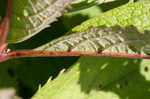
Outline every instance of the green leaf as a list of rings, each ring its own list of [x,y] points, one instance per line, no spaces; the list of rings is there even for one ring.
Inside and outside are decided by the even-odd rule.
[[[78,11],[79,10],[88,8],[93,6],[96,5],[104,3],[116,1],[117,0],[74,0],[76,1],[72,2],[72,7],[71,11]]]
[[[126,59],[120,58],[100,57],[81,57],[77,63],[75,64],[71,70],[63,74],[61,72],[60,74],[57,78],[52,81],[50,79],[44,86],[44,87],[39,90],[32,98],[33,99],[148,99],[150,96],[149,92],[150,84],[149,82],[150,80],[147,80],[145,78],[146,73],[148,77],[150,71],[144,71],[146,66],[149,70],[150,64],[149,66],[150,62],[149,60]]]
[[[125,5],[118,8],[116,8],[98,16],[88,20],[80,25],[72,29],[73,30],[68,33],[74,33],[73,35],[67,36],[62,37],[51,42],[38,48],[37,50],[61,51],[91,52],[104,52],[117,53],[134,54],[145,55],[149,55],[149,42],[148,37],[149,33],[140,34],[134,27],[129,27],[122,29],[120,27],[106,28],[101,28],[97,29],[93,28],[88,29],[89,27],[94,26],[103,26],[101,25],[112,26],[119,25],[124,26],[128,26],[132,24],[134,25],[141,31],[145,29],[150,29],[150,15],[149,11],[150,7],[150,2],[139,2],[137,3],[129,3]],[[103,38],[103,35],[105,35],[105,38]],[[141,40],[139,42],[138,38],[139,39]]]
[[[14,0],[13,14],[11,19],[11,23],[10,30],[8,36],[7,42],[12,43],[12,42],[14,43],[23,41],[31,37],[39,32],[45,28],[47,28],[52,22],[56,21],[56,18],[60,16],[61,16],[61,14],[64,10],[73,0],[24,0],[22,1],[18,0]]]
[[[85,21],[86,21],[86,20],[101,14],[103,13],[101,9],[100,10],[99,6],[95,6],[85,9],[73,12],[67,13],[64,14],[61,19],[63,20],[63,23],[66,29],[69,30],[70,30],[74,27]]]
[[[60,70],[64,68],[68,68],[68,67],[76,62],[77,58],[75,57],[51,57],[47,58],[31,58],[17,59],[17,60],[20,64],[13,66],[14,69],[15,67],[15,71],[14,71],[17,77],[17,84],[18,82],[21,88],[23,87],[27,89],[25,90],[23,89],[19,91],[23,91],[23,94],[22,92],[18,92],[21,93],[25,96],[26,95],[30,95],[30,96],[34,94],[38,88],[39,84],[41,85],[45,84],[45,83],[49,77],[49,76],[56,77]],[[13,64],[15,63],[15,60],[11,60],[14,61],[10,64]],[[44,68],[42,67],[43,65],[44,67]],[[9,65],[11,66],[13,65]],[[27,99],[29,99],[28,97]]]
[[[48,99],[52,98],[53,99],[148,99],[150,96],[149,92],[150,90],[150,78],[149,74],[150,74],[149,68],[150,60],[144,60],[130,59],[122,58],[100,57],[81,57],[77,63],[67,72],[63,74],[62,73],[53,81],[49,80],[33,97],[33,99],[41,99],[43,98]],[[71,30],[70,33],[75,33],[70,35],[62,37],[40,48],[43,49],[43,48],[47,49],[53,46],[49,44],[54,43],[58,44],[58,42],[62,43],[61,40],[66,41],[63,39],[73,38],[73,35],[81,37],[84,35],[78,35],[82,33],[85,35],[85,31],[89,32],[90,29],[94,29],[95,26],[100,26],[104,25],[109,26],[114,26],[118,25],[125,26],[134,25],[140,29],[140,31],[146,29],[150,29],[149,25],[150,21],[149,16],[150,2],[139,2],[137,3],[130,3],[118,8],[116,8],[89,20]],[[141,32],[137,31],[134,27],[127,27],[125,28],[117,27],[116,32],[112,31],[108,32],[110,28],[111,29],[116,29],[113,27],[101,27],[101,31],[105,35],[113,32],[115,34],[120,36],[115,37],[118,39],[121,35],[121,38],[127,39],[135,42],[136,39],[141,39],[142,41],[134,47],[134,45],[128,47],[134,52],[141,49],[136,49],[143,47],[149,42],[142,44],[143,42],[149,40],[144,38],[150,33],[148,32]],[[107,32],[103,31],[104,29],[108,29]],[[120,31],[125,33],[120,34],[119,30]],[[100,27],[96,27],[99,31]],[[91,34],[94,38],[95,34]],[[88,39],[87,42],[91,42]],[[83,46],[88,46],[87,44]],[[63,45],[62,49],[65,47]],[[110,38],[110,40],[112,39],[114,38]],[[134,36],[132,35],[137,34]],[[76,42],[75,41],[70,42]],[[127,35],[129,36],[124,36]],[[122,47],[125,48],[127,47]]]
[[[147,55],[150,55],[150,41],[149,36],[150,38],[150,33],[149,31],[145,31],[144,33],[139,32],[136,28],[132,26],[124,28],[122,28],[118,26],[113,26],[115,27],[92,27],[88,29],[85,31],[75,33],[68,36],[65,36],[51,42],[43,46],[36,49],[36,50],[55,51],[65,52],[65,51],[82,53],[84,55],[103,55],[113,56],[116,54],[121,56],[121,55],[133,56],[140,55],[136,57],[143,57]]]
[[[72,31],[70,31],[70,33],[78,31],[82,31],[87,29],[92,26],[100,26],[104,25],[109,26],[113,26],[117,25],[122,26],[126,26],[133,25],[137,27],[138,29],[143,30],[149,30],[150,28],[150,16],[149,18],[150,14],[149,12],[150,6],[150,2],[148,1],[143,2],[129,3],[127,4],[122,6],[108,11],[103,14],[100,15],[90,19],[84,22],[80,25],[72,29]]]

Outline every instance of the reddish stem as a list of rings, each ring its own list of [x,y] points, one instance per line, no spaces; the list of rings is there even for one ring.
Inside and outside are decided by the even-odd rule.
[[[6,52],[8,44],[3,44],[0,48],[0,56],[1,54],[2,53],[8,53]]]
[[[5,43],[9,29],[10,25],[10,18],[12,14],[13,0],[8,0],[8,6],[6,14],[2,21],[0,23],[0,46],[1,46]]]
[[[10,19],[12,12],[13,0],[8,0],[8,5],[6,14],[3,19],[0,23],[0,61],[4,61],[8,59],[9,58],[7,52],[7,48],[8,44],[4,44],[6,40],[8,33],[10,25]]]
[[[146,55],[131,54],[119,53],[106,53],[90,52],[61,52],[47,51],[43,51],[27,50],[17,50],[15,51],[9,52],[8,55],[9,58],[14,58],[29,57],[42,57],[46,56],[44,57],[49,56],[107,56],[118,57],[131,58],[146,59],[150,59],[150,56]]]
[[[0,62],[3,61],[7,60],[9,58],[7,52],[7,48],[8,44],[3,44],[0,48]]]

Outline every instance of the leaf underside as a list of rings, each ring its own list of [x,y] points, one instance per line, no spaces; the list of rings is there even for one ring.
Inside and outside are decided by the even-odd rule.
[[[53,51],[60,52],[77,52],[82,53],[87,52],[92,53],[114,53],[121,54],[134,55],[145,56],[150,54],[150,41],[149,36],[150,38],[150,32],[148,31],[146,31],[142,33],[137,30],[134,26],[125,27],[125,28],[119,26],[109,27],[101,26],[103,27],[92,27],[86,30],[87,31],[77,32],[76,33],[66,36],[62,37],[47,44],[36,49],[35,50]]]
[[[7,40],[8,43],[14,43],[23,41],[31,37],[36,34],[42,30],[47,27],[53,22],[57,20],[56,18],[60,16],[64,10],[73,0],[23,0],[25,1],[18,0],[14,0],[13,14],[11,20],[11,24],[10,29]]]

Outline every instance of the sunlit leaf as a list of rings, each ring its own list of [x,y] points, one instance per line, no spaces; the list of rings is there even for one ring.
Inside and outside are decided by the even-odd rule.
[[[79,59],[79,61],[74,65],[73,65],[71,70],[62,74],[61,72],[59,75],[55,80],[50,80],[50,78],[46,84],[45,84],[43,88],[39,89],[38,91],[32,99],[62,99],[147,99],[150,97],[149,90],[150,84],[149,82],[150,80],[146,80],[144,75],[143,74],[143,73],[148,75],[150,71],[145,71],[145,66],[149,67],[150,61],[148,60],[127,59],[116,58],[104,57],[83,57]],[[143,71],[142,75],[141,71]]]
[[[150,30],[150,12],[149,14],[150,10],[150,2],[148,1],[143,2],[129,3],[127,4],[122,6],[108,11],[103,14],[100,15],[90,19],[84,22],[80,25],[72,29],[72,31],[70,33],[78,31],[85,30],[92,26],[100,26],[104,25],[109,26],[116,26],[114,25],[126,26],[133,25],[137,27],[138,29],[143,30]]]

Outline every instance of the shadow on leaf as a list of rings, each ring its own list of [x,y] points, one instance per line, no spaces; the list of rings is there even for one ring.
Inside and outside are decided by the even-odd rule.
[[[142,70],[141,66],[143,66],[143,62],[147,61],[147,65],[150,65],[148,64],[150,61],[148,60],[128,59],[119,58],[103,57],[82,57],[79,61],[80,67],[79,65],[80,71],[80,77],[78,83],[80,84],[82,92],[83,92],[87,95],[84,97],[88,97],[90,99],[108,99],[108,97],[116,99],[147,99],[149,96],[150,98],[150,82],[147,81],[140,73]],[[145,72],[148,72],[148,66],[146,70],[145,68]]]

